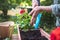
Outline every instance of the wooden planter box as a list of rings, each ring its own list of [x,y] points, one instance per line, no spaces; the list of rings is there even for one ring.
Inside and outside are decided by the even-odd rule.
[[[50,37],[51,36],[42,29],[41,28],[37,30],[30,30],[26,32],[23,31],[19,29],[19,26],[18,29],[18,34],[19,40],[41,40],[39,39],[44,40],[51,40],[49,39]],[[28,35],[27,36],[27,34],[28,34]],[[33,36],[33,37],[32,38],[32,36]]]
[[[6,22],[4,22],[0,23],[0,38],[2,38],[11,37],[12,35],[14,24],[14,22],[10,21]]]

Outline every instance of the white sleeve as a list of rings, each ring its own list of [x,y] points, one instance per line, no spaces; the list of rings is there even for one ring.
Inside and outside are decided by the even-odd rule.
[[[51,5],[52,11],[52,13],[56,16],[60,16],[60,4],[54,4],[56,5]]]

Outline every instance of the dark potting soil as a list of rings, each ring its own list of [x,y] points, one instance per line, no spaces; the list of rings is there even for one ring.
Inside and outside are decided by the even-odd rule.
[[[3,38],[0,38],[0,40],[3,40]]]
[[[23,31],[20,30],[21,40],[48,40],[46,37],[42,36],[41,35],[40,30],[35,30]]]

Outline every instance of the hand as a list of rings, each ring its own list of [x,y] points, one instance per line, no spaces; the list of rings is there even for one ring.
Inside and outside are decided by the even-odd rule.
[[[37,6],[28,14],[32,16],[30,23],[32,25],[33,25],[35,21],[38,14],[41,10],[40,6]]]

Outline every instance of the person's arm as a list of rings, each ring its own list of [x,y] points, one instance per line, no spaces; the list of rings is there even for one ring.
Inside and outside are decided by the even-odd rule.
[[[56,16],[60,17],[60,4],[54,4],[56,5],[51,5],[52,11],[52,13]]]
[[[33,9],[29,14],[32,15],[31,21],[30,24],[33,25],[39,12],[44,11],[51,12],[52,9],[51,6],[37,6],[34,8]]]

